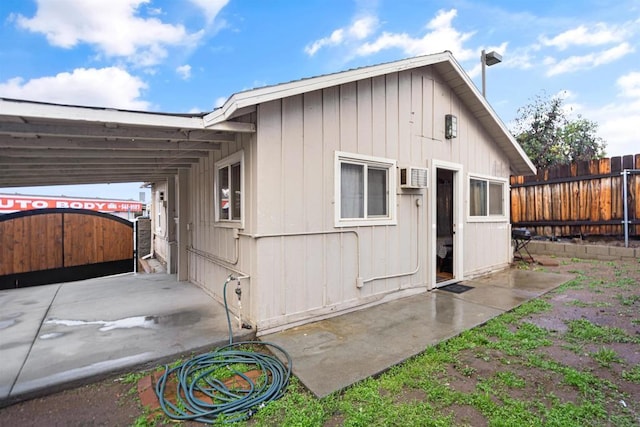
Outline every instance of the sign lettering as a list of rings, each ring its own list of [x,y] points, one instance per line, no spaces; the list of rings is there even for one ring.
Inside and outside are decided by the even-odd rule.
[[[0,213],[6,213],[36,209],[53,208],[61,208],[84,209],[103,212],[141,212],[143,209],[143,204],[139,202],[127,200],[101,200],[75,199],[55,197],[26,196],[16,195],[4,195],[0,194]]]

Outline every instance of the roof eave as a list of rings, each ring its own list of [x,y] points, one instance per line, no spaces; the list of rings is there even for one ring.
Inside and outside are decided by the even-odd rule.
[[[187,129],[204,129],[203,115],[195,115],[191,116],[172,114],[122,110],[117,109],[77,106],[56,104],[14,99],[0,98],[0,116],[10,116],[28,118],[63,120],[83,121],[97,123],[116,123],[125,125],[146,126]]]
[[[203,117],[204,123],[206,127],[228,120],[238,109],[274,100],[322,89],[372,77],[429,65],[440,62],[452,60],[451,52],[446,51],[441,53],[422,56],[371,66],[358,68],[346,71],[334,73],[261,88],[235,93],[219,108]]]

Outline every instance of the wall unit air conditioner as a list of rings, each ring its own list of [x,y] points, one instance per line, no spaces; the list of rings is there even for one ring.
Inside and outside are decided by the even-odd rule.
[[[401,167],[400,170],[400,188],[411,189],[428,188],[428,169],[424,168],[408,167]]]

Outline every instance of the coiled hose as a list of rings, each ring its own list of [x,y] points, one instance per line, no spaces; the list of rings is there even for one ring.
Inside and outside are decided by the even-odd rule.
[[[288,353],[276,344],[257,341],[248,341],[233,343],[232,329],[226,295],[227,284],[235,278],[229,276],[223,285],[223,292],[229,335],[229,344],[214,351],[196,356],[173,368],[165,365],[165,372],[157,381],[155,391],[161,406],[167,417],[178,420],[189,420],[207,423],[219,422],[230,423],[246,420],[267,403],[282,396],[287,386],[291,374],[292,360]],[[286,366],[274,355],[244,350],[248,346],[272,347],[284,354],[287,360]],[[236,375],[243,379],[245,388],[229,387],[216,378],[223,371],[230,377]],[[165,396],[170,378],[175,378],[177,385],[175,403]],[[260,371],[259,377],[254,381],[242,372],[236,370],[239,365]]]

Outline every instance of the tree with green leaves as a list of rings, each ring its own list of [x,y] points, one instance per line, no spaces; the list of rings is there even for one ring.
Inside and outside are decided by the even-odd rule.
[[[568,118],[563,105],[563,99],[558,96],[550,97],[543,95],[538,95],[531,103],[518,109],[518,113],[512,133],[537,168],[546,168],[557,165],[570,163],[580,160],[589,160],[603,158],[605,154],[606,142],[597,135],[598,124],[579,115],[574,119]]]

